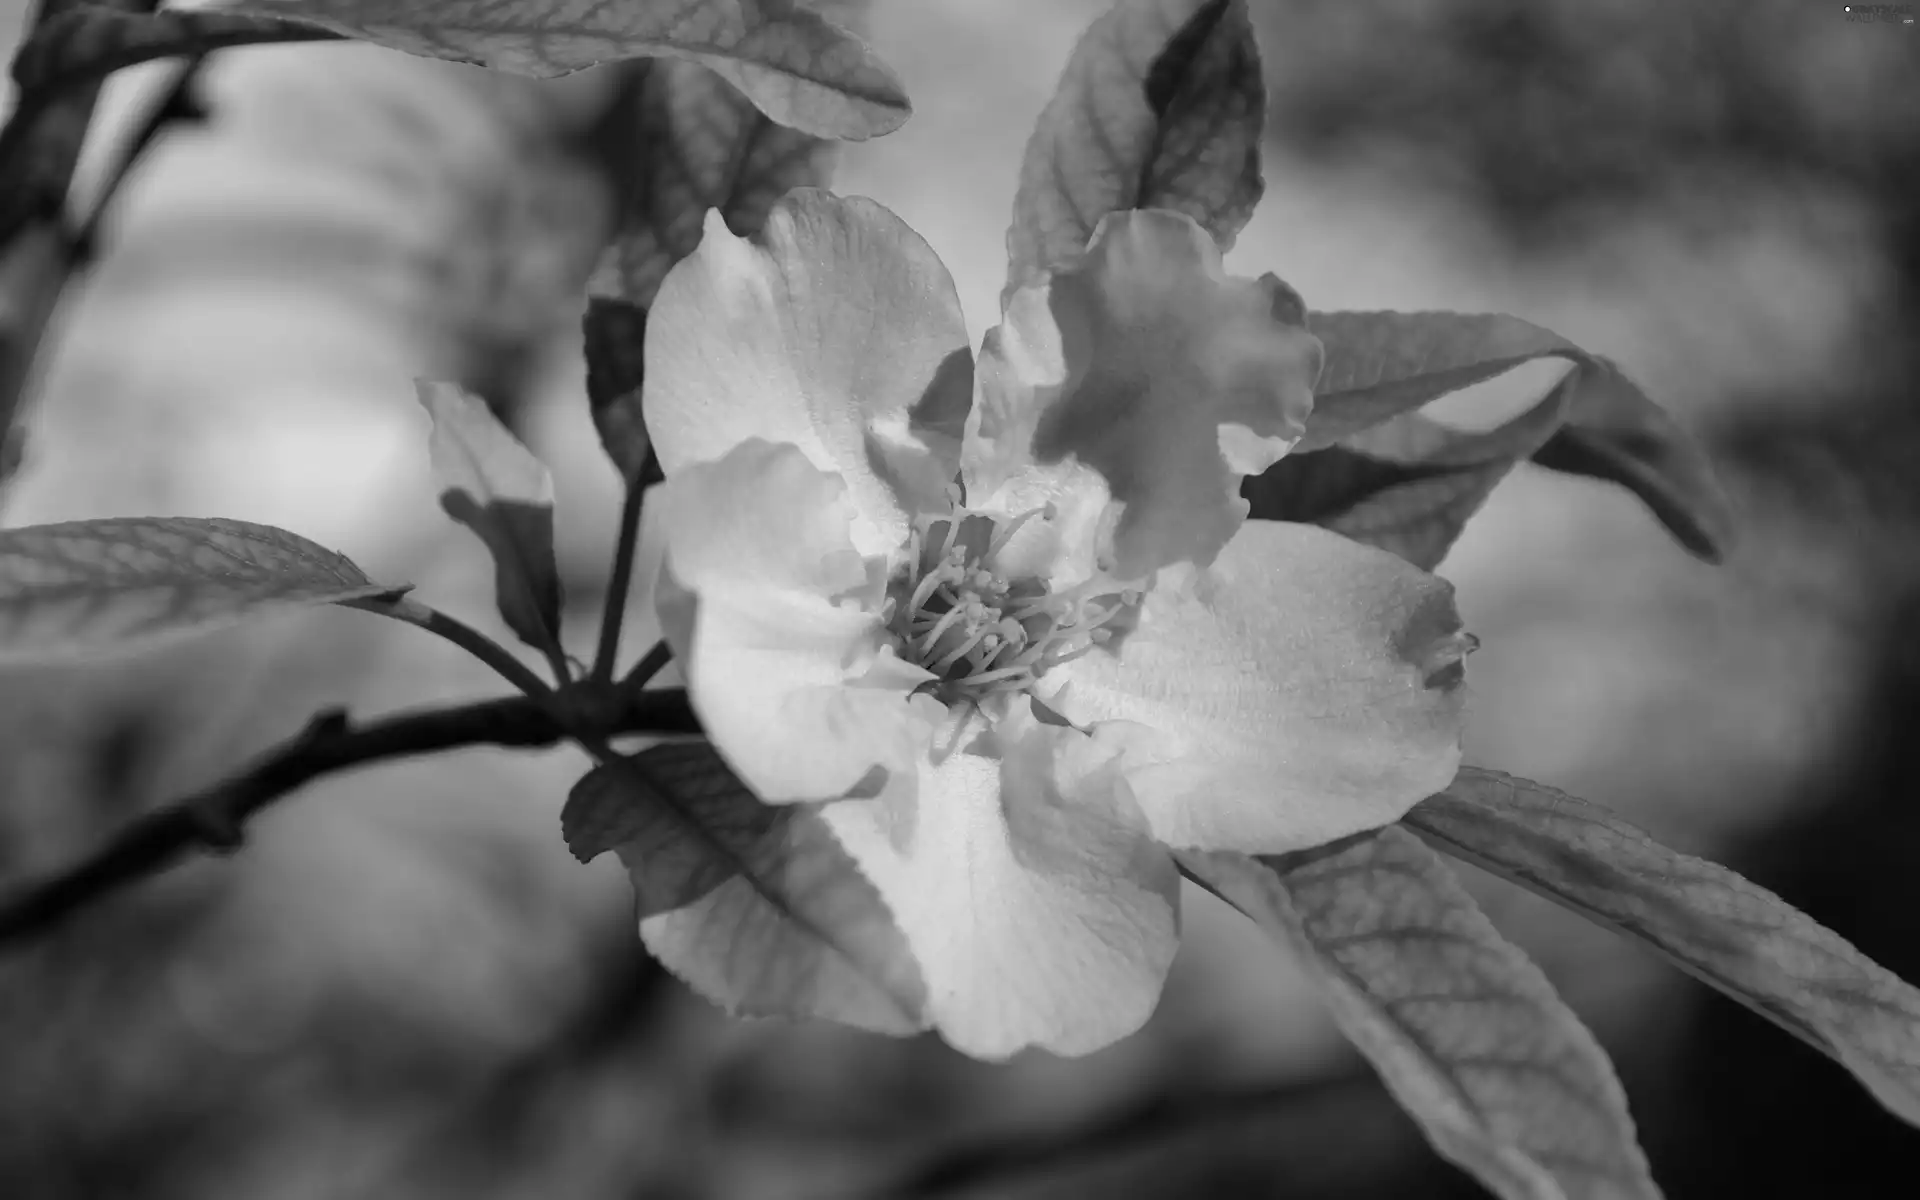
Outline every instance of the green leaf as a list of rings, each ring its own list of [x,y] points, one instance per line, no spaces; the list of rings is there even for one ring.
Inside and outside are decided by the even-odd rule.
[[[586,387],[591,417],[603,447],[625,481],[641,481],[649,459],[650,441],[641,406],[644,372],[644,345],[647,309],[637,304],[601,296],[590,296],[583,322],[583,338],[587,372]]]
[[[609,62],[642,57],[670,57],[700,64],[727,79],[774,121],[820,136],[859,140],[892,131],[905,121],[912,111],[897,77],[855,36],[793,0],[629,0],[623,3],[570,3],[559,0],[244,0],[226,7],[227,12],[292,19],[413,54],[471,63],[539,78],[554,77]]]
[[[1325,356],[1305,434],[1293,452],[1319,450],[1455,391],[1492,378],[1522,364],[1546,356],[1559,356],[1579,364],[1587,357],[1577,346],[1549,330],[1505,314],[1467,314],[1452,312],[1335,312],[1309,312],[1306,326],[1322,343]]]
[[[1544,467],[1622,484],[1639,496],[1685,548],[1710,562],[1722,560],[1734,526],[1726,500],[1704,455],[1679,426],[1607,359],[1589,353],[1554,332],[1508,315],[1441,312],[1327,312],[1308,314],[1308,328],[1321,339],[1326,355],[1306,433],[1293,450],[1294,457],[1331,448],[1359,449],[1356,436],[1408,414],[1434,400],[1542,357],[1562,357],[1587,370],[1559,413],[1560,428],[1522,453]],[[1460,494],[1480,493],[1470,503],[1448,492],[1443,499],[1447,517],[1462,510],[1468,516],[1485,497],[1478,479],[1457,481]],[[1408,512],[1405,501],[1395,504],[1395,512]]]
[[[595,153],[614,175],[618,223],[589,286],[590,300],[585,322],[589,402],[604,447],[627,479],[638,478],[648,445],[640,408],[646,314],[668,270],[700,244],[706,211],[719,210],[736,236],[749,237],[761,231],[774,203],[792,187],[826,185],[832,169],[834,144],[772,122],[729,82],[693,63],[658,59],[634,69],[595,134]]]
[[[1582,365],[1566,376],[1539,403],[1492,431],[1479,433],[1456,430],[1411,411],[1348,437],[1340,446],[1304,453],[1291,453],[1261,475],[1247,478],[1241,487],[1253,517],[1321,525],[1363,543],[1386,549],[1429,571],[1443,559],[1467,523],[1513,466],[1544,444],[1560,426],[1578,390],[1631,384],[1601,365]]]
[[[731,1012],[750,1015],[817,1016],[885,1032],[904,1033],[924,1029],[925,985],[889,910],[810,805],[765,805],[740,782],[707,743],[678,742],[598,766],[577,784],[561,814],[569,847],[584,860],[612,847],[628,868],[638,900],[642,938],[655,955],[690,985]]]
[[[1111,11],[1094,21],[1078,43],[1026,146],[1009,233],[1009,291],[1080,256],[1103,215],[1134,208],[1162,208],[1186,213],[1209,231],[1225,250],[1245,224],[1263,192],[1259,153],[1266,101],[1260,58],[1245,0],[1118,0]]]
[[[1664,848],[1642,831],[1604,809],[1538,783],[1492,771],[1466,767],[1449,789],[1415,807],[1404,822],[1430,842],[1652,946],[1678,965],[1810,1043],[1846,1067],[1888,1108],[1910,1123],[1920,1124],[1920,991],[1870,960],[1841,938],[1776,896],[1723,867]]]
[[[417,380],[417,395],[432,419],[429,451],[444,510],[451,518],[473,530],[485,543],[496,566],[496,600],[501,617],[520,639],[556,659],[561,655],[559,636],[562,594],[553,547],[554,488],[547,468],[499,422],[484,401],[452,383]]]
[[[282,17],[217,10],[131,11],[118,5],[82,2],[63,5],[39,22],[17,52],[13,64],[13,76],[23,95],[43,95],[95,79],[125,67],[156,58],[204,53],[223,48],[251,44],[335,39],[337,34]]]
[[[1703,451],[1667,414],[1634,386],[1582,390],[1575,395],[1564,426],[1531,457],[1534,464],[1561,472],[1589,476],[1624,486],[1640,497],[1673,535],[1692,553],[1708,562],[1721,562],[1736,533],[1731,508]]]
[[[12,662],[53,659],[141,640],[202,631],[289,606],[337,603],[401,594],[407,587],[373,583],[349,559],[280,528],[224,519],[166,518],[113,518],[0,530],[0,660]]]
[[[614,240],[598,265],[590,291],[649,308],[667,271],[700,244],[706,212],[717,208],[737,237],[759,233],[777,199],[795,187],[825,185],[831,176],[835,144],[768,120],[734,86],[713,73],[688,63],[658,60],[632,71],[594,137],[598,156],[614,171],[619,215]]]
[[[1338,1026],[1369,1060],[1436,1149],[1506,1200],[1646,1200],[1660,1196],[1638,1145],[1623,1093],[1602,1049],[1524,953],[1501,938],[1442,862],[1411,835],[1392,827],[1300,854],[1258,861],[1238,854],[1176,853],[1189,873],[1294,951],[1320,984]]]

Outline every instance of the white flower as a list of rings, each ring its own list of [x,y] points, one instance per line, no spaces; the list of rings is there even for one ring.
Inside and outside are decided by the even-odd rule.
[[[1061,1053],[1091,1052],[1137,1029],[1152,1012],[1177,944],[1178,876],[1166,846],[1272,853],[1295,850],[1389,823],[1451,780],[1460,759],[1462,635],[1447,584],[1395,558],[1311,526],[1248,520],[1238,483],[1275,462],[1301,434],[1322,352],[1284,283],[1225,276],[1213,241],[1186,216],[1146,210],[1107,217],[1080,263],[1012,296],[975,369],[950,277],[924,240],[877,203],[801,189],[780,202],[758,244],[736,238],[712,215],[701,246],[666,278],[648,322],[644,410],[667,479],[645,503],[660,615],[708,734],[738,775],[767,803],[814,803],[895,915],[928,985],[928,1021],[963,1052],[996,1058],[1033,1044]]]

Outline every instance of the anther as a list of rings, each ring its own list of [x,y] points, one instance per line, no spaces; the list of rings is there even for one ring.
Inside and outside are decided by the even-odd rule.
[[[909,542],[911,560],[895,578],[885,610],[888,625],[903,637],[902,654],[941,677],[933,692],[951,703],[1025,689],[1042,673],[1113,639],[1113,631],[1103,628],[1139,599],[1140,592],[1101,574],[1062,591],[1049,592],[1041,579],[1006,580],[989,565],[1025,523],[1048,510],[1031,510],[1001,524],[957,506],[951,517],[915,530]]]

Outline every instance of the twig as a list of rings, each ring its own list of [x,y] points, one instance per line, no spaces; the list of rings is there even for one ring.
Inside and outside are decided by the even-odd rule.
[[[638,486],[629,486],[625,493],[611,576],[605,600],[605,608],[596,655],[592,670],[592,678],[603,682],[611,679],[617,657],[634,562],[643,492]]]
[[[96,79],[49,96],[23,95],[0,131],[0,444],[8,441],[48,323],[75,266],[65,208],[72,180],[98,100],[100,84]],[[68,6],[59,0],[43,0],[35,8],[23,34],[23,43]],[[158,0],[103,0],[110,7],[131,13],[156,9]]]
[[[611,680],[616,663],[633,570],[644,495],[648,487],[661,479],[657,456],[649,448],[637,478],[628,480],[623,506],[599,643],[593,668],[593,678],[603,683]]]
[[[149,16],[155,4],[110,0],[73,0],[23,41],[12,71],[23,90],[22,108],[53,103],[75,89],[98,85],[104,78],[126,68],[159,59],[191,56],[253,45],[345,41],[345,35],[269,16],[197,14],[174,7]],[[117,12],[101,13],[105,3],[115,3]]]
[[[239,774],[130,822],[85,859],[44,879],[18,887],[0,901],[0,948],[14,946],[44,931],[71,914],[198,851],[226,851],[238,847],[246,821],[261,810],[316,778],[347,768],[472,745],[544,747],[574,736],[603,746],[605,737],[630,733],[698,733],[698,726],[681,691],[635,689],[595,695],[605,703],[564,705],[557,698],[514,697],[394,716],[354,727],[339,709],[316,716],[305,730],[267,753]]]
[[[101,80],[94,79],[52,92],[34,91],[22,95],[0,131],[0,206],[0,247],[9,247],[30,225],[63,219],[68,192],[97,103]],[[65,15],[73,6],[71,0],[40,0],[21,34],[23,50],[46,25]],[[97,0],[101,7],[128,13],[146,13],[158,8],[158,0]]]
[[[90,263],[96,255],[104,215],[123,189],[128,178],[171,124],[198,124],[206,120],[208,114],[195,93],[207,59],[204,54],[191,57],[184,62],[123,147],[102,184],[89,213],[74,232],[71,252],[78,264]]]

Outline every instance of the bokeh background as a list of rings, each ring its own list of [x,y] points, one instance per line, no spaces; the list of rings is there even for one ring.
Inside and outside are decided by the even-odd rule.
[[[1443,565],[1477,634],[1469,756],[1615,806],[1675,846],[1723,859],[1806,908],[1909,979],[1920,979],[1920,804],[1909,732],[1920,709],[1920,408],[1920,33],[1807,0],[1254,0],[1272,91],[1266,200],[1229,260],[1242,274],[1276,270],[1318,307],[1513,311],[1614,358],[1704,437],[1742,514],[1743,540],[1721,568],[1690,561],[1625,492],[1524,468],[1504,484]],[[618,864],[571,860],[556,815],[583,756],[476,751],[329,780],[270,811],[237,857],[183,866],[0,963],[0,1197],[65,1198],[1134,1196],[1475,1197],[1476,1186],[1434,1156],[1339,1037],[1295,968],[1206,896],[1189,894],[1188,937],[1160,1012],[1140,1036],[1086,1059],[969,1063],[929,1038],[893,1042],[826,1027],[726,1020],[640,953]],[[25,467],[0,502],[5,524],[125,514],[223,515],[287,525],[497,632],[483,553],[434,504],[411,376],[457,378],[491,398],[554,468],[575,649],[587,651],[604,587],[618,488],[585,417],[576,292],[606,197],[576,146],[609,92],[605,71],[540,86],[360,46],[233,50],[210,73],[211,125],[170,136],[130,185],[96,271],[69,297],[44,366]],[[449,646],[353,613],[301,613],[117,662],[0,674],[0,885],[68,860],[134,813],[223,774],[327,704],[369,713],[499,691]],[[1493,918],[1536,957],[1616,1056],[1657,1173],[1673,1198],[1892,1195],[1920,1144],[1814,1053],[1621,940],[1467,871]],[[1095,0],[879,0],[871,38],[908,83],[918,114],[900,133],[846,150],[837,186],[893,206],[952,266],[976,337],[993,321],[1018,152]],[[1448,418],[1489,425],[1542,391],[1559,369],[1543,365],[1443,402]],[[113,82],[83,191],[156,74],[142,68]],[[28,5],[0,0],[0,47],[10,51]]]

